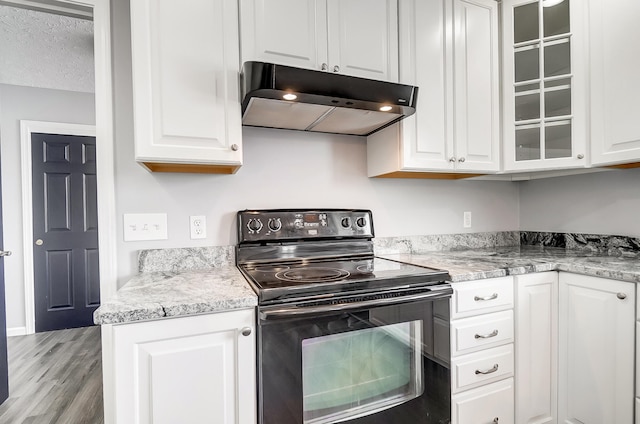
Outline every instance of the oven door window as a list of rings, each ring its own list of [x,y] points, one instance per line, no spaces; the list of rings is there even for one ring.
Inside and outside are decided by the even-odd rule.
[[[422,345],[422,320],[406,322],[311,338],[302,340],[302,371],[303,415],[305,424],[318,424],[339,422],[384,410],[421,396],[424,390],[422,378],[423,374],[421,349]]]

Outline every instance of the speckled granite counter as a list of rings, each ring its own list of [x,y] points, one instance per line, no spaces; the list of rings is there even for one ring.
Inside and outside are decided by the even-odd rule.
[[[377,255],[389,259],[448,270],[454,283],[489,278],[556,270],[638,283],[640,279],[640,239],[634,237],[530,232],[486,233],[380,238],[374,240]],[[242,275],[234,266],[235,261],[233,245],[211,247],[144,250],[139,253],[139,274],[118,290],[116,296],[104,302],[94,315],[94,322],[101,324],[123,323],[257,306],[257,297]]]
[[[537,246],[512,246],[458,251],[451,251],[431,252],[418,254],[414,253],[381,254],[380,256],[390,259],[425,266],[448,270],[454,283],[473,280],[556,270],[638,283],[640,279],[640,254],[610,255],[590,251]]]
[[[130,322],[203,313],[208,313],[243,308],[253,307],[257,305],[257,297],[245,279],[235,266],[231,265],[218,268],[201,270],[191,270],[176,272],[152,272],[142,273],[132,279],[119,289],[116,295],[102,304],[94,314],[94,323],[99,324],[109,324]]]

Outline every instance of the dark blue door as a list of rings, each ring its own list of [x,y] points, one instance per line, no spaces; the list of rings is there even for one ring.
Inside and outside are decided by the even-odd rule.
[[[93,313],[99,305],[99,279],[96,170],[96,152],[95,137],[44,134],[32,133],[32,140],[34,267],[35,326],[36,332],[93,325]]]
[[[6,316],[5,299],[4,268],[4,260],[2,222],[2,202],[1,183],[0,186],[0,404],[4,402],[8,397],[8,373],[7,350]]]

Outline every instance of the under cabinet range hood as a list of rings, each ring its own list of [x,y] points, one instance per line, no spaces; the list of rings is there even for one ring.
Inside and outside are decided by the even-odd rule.
[[[368,79],[321,71],[310,70],[260,62],[245,62],[241,74],[242,100],[242,119],[243,125],[251,126],[367,136],[413,114],[416,106],[418,87]]]

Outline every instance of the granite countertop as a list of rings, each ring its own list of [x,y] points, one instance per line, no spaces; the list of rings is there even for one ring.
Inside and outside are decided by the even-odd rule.
[[[509,246],[457,251],[441,251],[418,254],[414,253],[383,254],[379,256],[389,259],[424,266],[448,270],[454,283],[481,279],[548,271],[563,271],[637,283],[640,282],[640,254],[629,254],[609,255],[605,253],[559,248],[536,246]]]
[[[118,290],[115,296],[103,303],[94,313],[94,323],[99,324],[113,324],[205,313],[226,311],[235,309],[255,307],[257,303],[257,296],[235,266],[229,266],[200,270],[187,270],[171,272],[145,272],[134,277]]]
[[[104,302],[94,314],[94,323],[99,324],[115,324],[195,314],[217,312],[241,308],[249,308],[257,305],[257,297],[241,273],[232,265],[198,270],[178,269],[171,271],[143,272],[125,284],[114,297]],[[377,256],[406,263],[448,270],[453,283],[474,280],[557,270],[636,283],[640,282],[640,252],[611,254],[594,251],[524,245],[522,246],[496,247],[457,251],[453,250],[422,253],[384,253]]]

